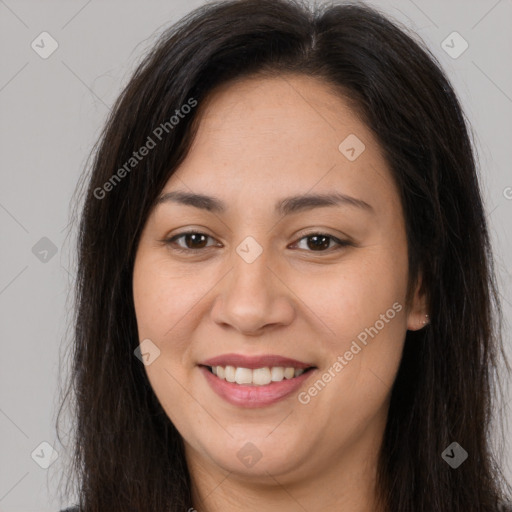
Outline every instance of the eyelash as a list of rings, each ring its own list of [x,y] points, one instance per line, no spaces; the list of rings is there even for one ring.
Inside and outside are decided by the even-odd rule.
[[[353,243],[347,240],[341,240],[327,233],[315,231],[304,235],[295,243],[302,241],[304,239],[316,236],[326,237],[338,244],[338,247],[330,248],[318,251],[306,250],[306,252],[317,253],[327,253],[339,250],[345,247],[354,245]],[[209,238],[214,238],[204,233],[197,231],[187,231],[173,236],[173,237],[161,241],[170,247],[177,240],[188,235],[203,235]],[[181,253],[196,253],[200,251],[215,246],[207,246],[203,248],[193,249],[173,246],[171,250]]]

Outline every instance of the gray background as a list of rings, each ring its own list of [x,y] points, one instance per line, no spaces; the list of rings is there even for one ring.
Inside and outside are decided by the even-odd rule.
[[[67,352],[70,341],[71,298],[69,294],[76,271],[73,254],[74,230],[67,236],[73,192],[91,148],[114,101],[134,67],[162,30],[203,1],[176,1],[48,1],[0,0],[0,49],[2,56],[0,71],[0,144],[1,154],[0,222],[2,237],[0,276],[0,296],[2,356],[0,360],[0,512],[54,511],[73,502],[71,498],[61,504],[56,491],[67,454],[56,438],[55,421],[59,399],[58,391],[67,370]],[[482,185],[493,239],[506,323],[504,335],[511,357],[512,269],[511,217],[512,211],[512,69],[509,64],[512,46],[512,0],[452,1],[388,0],[370,2],[405,24],[425,40],[451,78],[475,132],[483,178]],[[59,43],[56,51],[44,60],[30,45],[45,30]],[[455,30],[468,42],[469,48],[456,59],[448,55],[441,44]],[[35,463],[47,461],[51,450],[39,444],[46,441],[60,454],[48,470]],[[512,402],[509,395],[501,405],[509,419],[506,434],[511,437]],[[506,474],[512,479],[510,444],[502,450]],[[460,50],[460,40],[446,43]],[[51,46],[45,38],[45,52]]]

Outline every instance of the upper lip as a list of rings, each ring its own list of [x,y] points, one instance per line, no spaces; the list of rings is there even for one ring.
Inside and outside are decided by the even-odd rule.
[[[251,356],[231,353],[217,356],[204,361],[199,364],[206,366],[228,366],[241,367],[250,369],[254,369],[266,367],[292,367],[301,369],[305,369],[313,366],[312,364],[303,362],[290,358],[272,354],[267,354],[256,356]]]

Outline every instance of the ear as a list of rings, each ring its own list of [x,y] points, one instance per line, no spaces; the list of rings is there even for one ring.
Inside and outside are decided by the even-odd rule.
[[[421,329],[430,323],[429,313],[426,308],[426,295],[423,288],[423,280],[420,274],[418,281],[411,303],[407,318],[407,329],[413,331]]]

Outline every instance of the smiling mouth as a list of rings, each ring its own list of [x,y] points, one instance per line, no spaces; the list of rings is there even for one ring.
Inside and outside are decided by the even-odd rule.
[[[313,366],[306,368],[282,367],[277,366],[252,369],[242,367],[226,366],[212,366],[200,365],[207,369],[218,378],[227,382],[244,386],[265,386],[275,382],[280,382],[284,380],[291,380],[300,376],[316,368]]]

